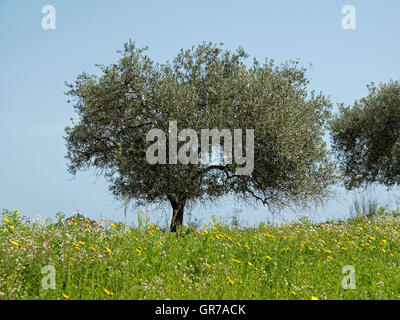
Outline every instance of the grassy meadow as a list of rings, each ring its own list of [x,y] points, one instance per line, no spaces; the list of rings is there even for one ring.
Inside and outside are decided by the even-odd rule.
[[[75,218],[65,221],[59,217],[59,221],[36,223],[25,218],[17,210],[11,211],[5,210],[1,213],[0,234],[0,299],[308,299],[400,299],[400,217],[395,213],[384,212],[371,218],[361,217],[352,220],[314,225],[306,222],[293,225],[270,226],[264,223],[256,227],[242,228],[229,227],[216,218],[198,228],[185,226],[176,234],[165,232],[148,220],[139,227],[131,227],[118,222],[102,221],[98,223],[82,218]],[[355,289],[344,289],[342,285],[343,278],[349,274],[345,266],[354,266]],[[55,273],[55,287],[46,289],[47,277],[53,269]]]

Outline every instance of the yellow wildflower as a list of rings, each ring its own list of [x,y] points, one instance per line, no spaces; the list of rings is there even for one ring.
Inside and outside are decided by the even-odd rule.
[[[104,287],[104,292],[108,295],[113,296],[114,294],[115,293],[111,292],[105,288]]]

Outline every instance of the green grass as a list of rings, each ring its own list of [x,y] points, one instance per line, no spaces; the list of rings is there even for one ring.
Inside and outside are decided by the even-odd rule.
[[[219,222],[211,223],[198,230],[185,226],[179,234],[164,233],[156,226],[144,223],[140,229],[109,221],[97,226],[83,220],[64,224],[50,223],[39,225],[24,218],[18,213],[5,210],[1,215],[0,232],[0,299],[232,299],[310,299],[314,296],[320,299],[399,299],[400,295],[400,247],[400,217],[388,214],[377,215],[372,218],[361,217],[350,221],[316,225],[308,224],[272,226],[263,225],[243,230],[231,228]],[[343,267],[348,265],[354,266],[356,274],[356,289],[342,289]],[[56,273],[56,289],[44,289],[41,282],[47,274],[42,272],[42,268],[47,265],[54,266]]]

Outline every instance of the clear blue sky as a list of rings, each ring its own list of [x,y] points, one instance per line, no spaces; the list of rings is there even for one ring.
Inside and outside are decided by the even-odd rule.
[[[81,71],[96,72],[95,63],[108,64],[119,58],[115,51],[122,48],[124,42],[132,39],[140,46],[149,45],[149,55],[155,60],[161,62],[172,59],[180,48],[187,48],[204,41],[223,42],[227,48],[233,49],[241,45],[251,55],[259,59],[272,58],[279,62],[299,58],[303,65],[313,64],[309,74],[312,80],[311,87],[330,96],[333,102],[350,104],[367,93],[366,86],[370,81],[379,82],[400,78],[400,2],[396,0],[375,1],[369,0],[338,1],[334,0],[212,1],[78,1],[0,0],[0,208],[17,209],[32,218],[37,215],[54,217],[56,211],[64,211],[68,216],[78,210],[89,217],[98,218],[100,213],[106,218],[123,219],[122,204],[114,201],[103,178],[95,176],[94,171],[78,174],[74,180],[67,172],[63,131],[73,113],[72,106],[66,102],[64,81],[71,82]],[[344,30],[341,25],[342,16],[341,8],[348,3],[356,8],[356,30]],[[41,28],[42,7],[49,4],[56,8],[56,30],[45,30]],[[319,218],[335,215],[343,215],[347,208],[343,201],[350,199],[348,195],[317,212]],[[203,210],[195,208],[193,213],[232,213],[232,202],[226,201]],[[266,218],[266,209],[242,207],[250,221]],[[378,188],[378,196],[382,199],[388,195]],[[136,219],[132,209],[129,221]]]

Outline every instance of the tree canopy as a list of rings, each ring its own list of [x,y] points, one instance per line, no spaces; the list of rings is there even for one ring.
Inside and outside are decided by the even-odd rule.
[[[332,120],[330,125],[334,149],[338,155],[345,185],[349,189],[365,186],[376,182],[388,186],[398,185],[400,181],[400,84],[396,81],[391,81],[377,86],[372,83],[368,85],[369,95],[355,102],[353,106],[341,106],[339,114]]]
[[[230,193],[246,200],[254,199],[270,207],[279,207],[292,204],[303,205],[312,200],[320,200],[326,196],[333,181],[333,167],[323,138],[325,126],[330,116],[331,104],[321,93],[310,92],[305,68],[300,67],[298,62],[289,62],[276,66],[272,60],[267,59],[262,63],[254,59],[253,63],[246,64],[247,54],[241,47],[235,51],[223,50],[222,44],[204,43],[187,50],[181,50],[172,61],[162,64],[153,62],[145,53],[147,48],[137,48],[132,41],[124,45],[119,62],[106,66],[99,66],[101,75],[80,74],[74,83],[68,85],[68,91],[78,119],[66,128],[67,157],[69,164],[69,171],[73,174],[92,167],[99,169],[109,182],[111,190],[117,199],[126,197],[139,203],[157,203],[166,201],[171,204],[173,211],[171,232],[182,224],[184,206],[189,202],[213,200]],[[251,151],[248,139],[241,141],[246,153],[253,151],[253,167],[249,174],[237,174],[237,169],[243,166],[234,161],[228,163],[223,150],[219,152],[220,159],[219,163],[149,163],[146,159],[146,152],[153,143],[146,138],[150,130],[158,129],[168,133],[171,121],[175,121],[179,130],[188,128],[194,130],[200,137],[202,129],[228,130],[232,132],[236,129],[254,129],[254,147]],[[201,151],[199,147],[194,158],[201,158]],[[185,141],[178,141],[179,146],[185,145]],[[169,161],[172,156],[167,152]]]

